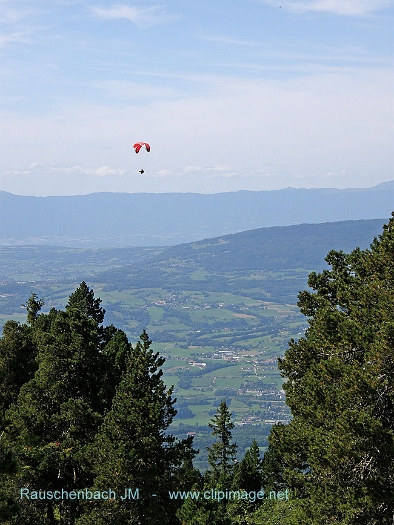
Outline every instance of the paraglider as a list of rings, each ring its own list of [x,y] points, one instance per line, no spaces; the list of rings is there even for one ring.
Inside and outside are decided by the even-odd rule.
[[[133,147],[136,153],[138,154],[142,147],[145,147],[146,151],[149,152],[150,152],[150,146],[148,143],[144,142],[138,142],[134,144]]]
[[[133,145],[134,150],[137,155],[141,149],[142,148],[144,147],[148,153],[149,151],[150,153],[150,146],[148,143],[144,142],[138,142]],[[144,169],[142,167],[139,171],[140,175],[144,173]]]

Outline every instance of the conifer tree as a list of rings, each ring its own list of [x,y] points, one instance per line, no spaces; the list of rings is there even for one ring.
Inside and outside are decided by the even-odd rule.
[[[44,305],[45,303],[43,299],[38,299],[38,298],[37,294],[33,293],[31,293],[31,295],[25,305],[22,305],[26,308],[27,312],[27,324],[32,325],[34,323],[38,316],[40,311]]]
[[[82,281],[79,287],[70,296],[65,310],[69,312],[75,310],[79,311],[99,324],[103,323],[105,314],[105,310],[100,305],[102,300],[94,297],[94,291],[88,287],[85,281]]]
[[[279,361],[280,370],[288,380],[284,386],[294,419],[287,425],[273,427],[270,441],[285,463],[284,477],[290,488],[295,491],[305,513],[304,524],[340,523],[344,525],[367,524],[392,525],[394,515],[394,240],[394,216],[368,250],[357,249],[349,254],[333,251],[325,258],[332,268],[319,274],[310,273],[308,284],[314,290],[302,292],[299,296],[300,309],[309,319],[309,329],[299,341],[292,340],[284,358]]]
[[[2,439],[4,432],[4,421],[0,415],[0,523],[9,523],[12,517],[16,515],[18,510],[18,506],[13,489],[12,483],[10,481],[10,477],[16,474],[17,470],[16,462],[11,451],[5,451],[3,445]]]
[[[3,328],[3,334],[0,340],[0,413],[4,416],[5,411],[17,399],[21,386],[32,379],[37,368],[37,364],[35,360],[37,353],[37,349],[32,337],[32,329],[27,325],[11,320],[6,322]]]
[[[24,385],[16,384],[12,402],[6,414],[7,424],[4,435],[5,452],[14,454],[18,464],[18,486],[50,491],[79,489],[93,484],[93,473],[88,461],[88,451],[111,401],[112,396],[124,370],[123,360],[112,346],[108,354],[106,350],[115,336],[123,345],[119,353],[124,354],[125,339],[116,329],[106,330],[100,325],[104,315],[92,291],[83,282],[72,296],[66,311],[52,310],[47,314],[38,315],[39,307],[30,305],[29,325],[11,325],[1,340],[0,349],[8,349],[16,336],[28,335],[27,342],[33,344],[35,355],[35,371],[31,369],[30,354],[26,352],[19,365],[23,371],[24,363],[30,367],[24,378]],[[58,501],[46,499],[39,501],[21,501],[19,519],[24,525],[73,524],[80,513],[79,501]]]
[[[232,431],[234,424],[231,420],[231,416],[226,401],[222,400],[216,414],[209,424],[209,426],[212,430],[212,435],[218,439],[208,448],[208,460],[210,467],[209,474],[213,480],[221,482],[230,487],[232,483],[232,475],[234,470],[234,466],[236,458],[237,445],[232,442]]]
[[[179,490],[174,484],[177,480],[176,473],[181,467],[184,460],[191,459],[194,454],[191,448],[192,439],[178,441],[166,432],[176,413],[174,406],[175,400],[172,396],[172,388],[167,388],[162,379],[164,359],[150,349],[151,343],[145,330],[140,337],[140,341],[132,348],[125,372],[115,394],[111,409],[106,416],[95,441],[92,457],[94,461],[95,479],[93,490],[110,486],[117,496],[105,504],[101,503],[86,509],[85,516],[78,521],[78,525],[93,524],[108,525],[112,524],[123,525],[146,523],[163,525],[174,522],[175,516],[171,516],[168,490]],[[121,498],[127,488],[131,490],[130,497]]]
[[[256,497],[258,493],[263,494],[262,487],[262,461],[260,455],[260,451],[256,440],[254,439],[251,446],[246,452],[242,460],[235,465],[233,482],[231,490],[240,492],[241,494],[245,493],[252,495],[246,499],[238,498],[230,499],[227,504],[226,509],[226,513],[229,517],[232,524],[247,525],[248,521],[248,517],[263,500]]]
[[[246,491],[260,491],[262,487],[262,460],[260,456],[260,451],[256,440],[254,439],[249,449],[245,452],[245,456],[240,462],[236,464],[234,471],[234,478],[233,487],[237,490],[241,488]]]
[[[193,490],[198,490],[203,494],[212,494],[207,498],[202,498],[198,500],[187,499],[177,513],[182,522],[188,525],[231,525],[233,517],[228,515],[227,508],[228,501],[224,498],[220,500],[214,496],[217,491],[228,491],[232,488],[233,482],[234,464],[235,466],[237,445],[232,442],[232,431],[234,424],[231,420],[231,416],[226,401],[222,401],[209,425],[216,440],[210,447],[207,447],[208,453],[208,460],[210,467],[206,472],[201,484],[193,486]]]
[[[283,491],[287,485],[283,477],[285,467],[283,461],[282,457],[271,443],[269,443],[261,463],[261,474],[262,484],[266,493],[273,491]],[[283,426],[280,422],[277,427],[281,427]]]

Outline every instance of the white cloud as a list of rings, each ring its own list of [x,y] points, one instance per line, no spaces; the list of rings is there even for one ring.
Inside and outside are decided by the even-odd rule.
[[[0,39],[0,47],[3,47],[11,43],[27,43],[27,37],[34,31],[34,27],[30,27],[25,23],[33,14],[25,9],[8,8],[8,1],[5,2],[0,2],[0,26],[1,30]]]
[[[264,0],[264,3],[277,7],[278,7],[301,13],[311,11],[329,13],[344,16],[364,16],[374,12],[391,6],[392,4],[391,0]]]
[[[7,1],[2,1],[0,4],[0,12],[1,20],[2,24],[14,24],[27,17],[29,12],[23,9],[9,8],[7,4],[10,3]]]
[[[117,176],[125,174],[125,170],[111,168],[108,166],[101,166],[101,167],[93,171],[94,174],[100,176],[106,177],[107,176]]]
[[[160,179],[170,181],[175,181],[179,184],[185,184],[200,185],[199,192],[206,183],[211,184],[225,184],[231,180],[234,182],[247,179],[251,180],[264,177],[270,176],[271,171],[267,169],[244,169],[240,171],[239,167],[227,165],[203,166],[189,165],[176,170],[172,169],[164,169],[151,173],[149,171],[144,174],[144,178],[149,179]]]
[[[137,26],[152,26],[161,24],[172,21],[178,18],[177,16],[167,14],[161,6],[155,6],[144,8],[138,8],[123,4],[117,4],[110,7],[99,7],[97,6],[91,7],[91,11],[97,16],[105,20],[124,19],[128,20]]]
[[[228,178],[240,175],[235,169],[228,165],[217,165],[213,166],[207,166],[203,167],[199,166],[186,166],[182,172],[192,175],[198,174],[199,176],[203,175],[207,178],[220,177]]]
[[[25,169],[9,171],[5,172],[4,175],[11,176],[39,176],[44,173],[47,176],[67,175],[80,174],[90,176],[108,177],[109,176],[120,176],[126,173],[126,171],[122,169],[114,168],[107,166],[101,166],[97,168],[91,168],[80,165],[47,165],[36,162],[32,162]]]
[[[170,100],[156,100],[147,104],[120,104],[115,106],[66,104],[55,113],[37,116],[4,112],[1,118],[8,131],[4,138],[3,173],[7,171],[15,176],[0,177],[3,190],[28,194],[88,193],[95,191],[191,191],[204,192],[273,189],[289,185],[292,180],[300,187],[335,185],[339,187],[370,186],[392,177],[392,73],[390,69],[352,68],[335,69],[295,78],[285,81],[210,77],[209,89],[197,95]],[[152,146],[151,152],[135,155],[131,145],[138,140],[147,140]],[[36,177],[23,174],[25,167],[33,164],[28,171]],[[137,172],[143,167],[146,172],[142,178]]]
[[[6,46],[7,44],[19,42],[20,43],[26,43],[28,42],[27,35],[30,34],[26,31],[21,31],[17,32],[12,32],[6,35],[4,35],[6,34],[0,35],[0,47]]]

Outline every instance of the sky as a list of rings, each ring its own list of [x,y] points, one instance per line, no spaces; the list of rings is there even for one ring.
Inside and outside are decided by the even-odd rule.
[[[394,88],[393,45],[394,4],[393,0],[165,0],[161,1],[47,0],[0,0],[0,190],[22,195],[73,195],[100,192],[186,192],[213,193],[244,190],[271,190],[285,188],[346,188],[371,187],[394,178]],[[139,141],[150,142],[151,150],[134,154],[133,143]]]

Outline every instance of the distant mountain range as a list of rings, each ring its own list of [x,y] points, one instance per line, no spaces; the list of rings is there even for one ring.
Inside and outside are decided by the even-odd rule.
[[[291,188],[269,191],[244,191],[212,194],[174,193],[159,194],[149,193],[126,194],[122,193],[96,193],[78,196],[41,197],[20,196],[0,191],[0,245],[33,244],[82,247],[136,246],[169,246],[263,227],[367,219],[388,219],[394,207],[394,180],[371,188],[361,189],[297,189]]]

